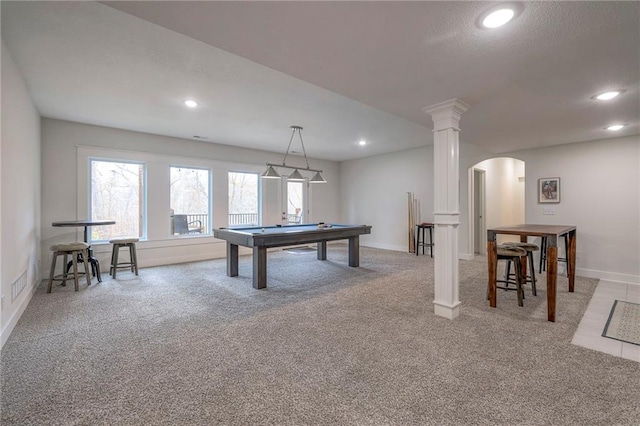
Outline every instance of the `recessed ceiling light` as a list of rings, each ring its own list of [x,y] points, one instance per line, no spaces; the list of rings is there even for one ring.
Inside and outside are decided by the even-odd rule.
[[[601,100],[609,100],[614,98],[624,92],[624,90],[616,90],[614,91],[610,91],[599,94],[593,97],[596,99]]]
[[[497,28],[504,25],[514,18],[516,12],[512,9],[507,8],[503,8],[494,11],[488,14],[482,21],[482,25],[487,28]]]
[[[626,126],[626,124],[615,124],[617,125],[613,125],[606,127],[606,130],[615,131],[616,131],[620,130]]]
[[[367,141],[365,140],[361,140],[358,142],[360,146],[363,146],[367,144]]]
[[[192,100],[188,99],[190,100],[185,100],[184,103],[187,107],[191,108],[195,108],[199,105],[198,104],[196,101]]]

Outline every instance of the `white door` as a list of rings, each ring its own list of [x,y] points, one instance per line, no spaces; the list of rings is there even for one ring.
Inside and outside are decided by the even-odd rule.
[[[283,179],[283,190],[282,223],[286,225],[300,224],[308,222],[308,181],[294,181]]]
[[[482,255],[486,253],[486,238],[485,201],[485,171],[480,169],[474,169],[473,172],[474,177],[473,181],[474,185],[473,191],[474,211],[474,252]]]

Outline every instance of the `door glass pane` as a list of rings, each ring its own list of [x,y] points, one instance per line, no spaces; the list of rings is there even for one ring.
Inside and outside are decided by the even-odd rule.
[[[259,174],[255,173],[235,172],[229,172],[228,176],[229,186],[228,201],[229,199],[228,214],[228,226],[259,226],[259,212],[258,208],[259,192]]]
[[[109,161],[91,160],[90,214],[91,220],[115,220],[115,225],[90,227],[91,233],[88,237],[90,241],[107,241],[113,238],[126,236],[143,237],[144,223],[144,172],[145,168],[143,164]]]
[[[304,182],[296,181],[287,181],[287,222],[290,224],[294,224],[303,223],[302,219],[304,210],[304,200],[303,196]]]
[[[170,191],[172,235],[196,235],[209,233],[210,213],[210,171],[206,169],[200,169],[174,166],[170,168]]]

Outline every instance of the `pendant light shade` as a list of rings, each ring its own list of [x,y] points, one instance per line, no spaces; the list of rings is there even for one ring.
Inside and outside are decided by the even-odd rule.
[[[263,178],[272,179],[277,179],[281,178],[280,174],[272,167],[274,166],[269,165],[266,171],[261,175]]]
[[[310,179],[310,183],[326,183],[326,181],[320,172],[316,172],[316,174]]]
[[[295,181],[303,181],[305,180],[304,176],[301,175],[298,169],[295,169],[292,174],[288,177],[288,180]]]

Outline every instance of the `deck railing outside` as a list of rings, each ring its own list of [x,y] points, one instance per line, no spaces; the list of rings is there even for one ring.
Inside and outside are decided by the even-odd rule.
[[[237,225],[249,225],[258,226],[258,213],[238,213],[234,214],[228,214],[228,223],[230,226]]]
[[[258,213],[237,213],[237,214],[228,214],[228,226],[235,226],[242,225],[251,226],[258,226]],[[208,223],[208,214],[186,214],[188,222],[194,227],[201,227],[201,234],[209,234]],[[194,222],[200,222],[195,224]],[[173,228],[172,233],[173,235]]]

